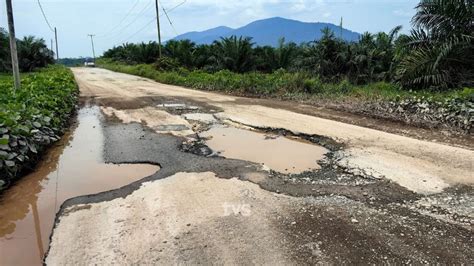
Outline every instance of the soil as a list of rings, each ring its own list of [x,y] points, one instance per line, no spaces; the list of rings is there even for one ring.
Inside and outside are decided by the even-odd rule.
[[[267,100],[242,98],[169,86],[132,76],[99,69],[73,69],[83,97],[105,108],[113,108],[114,112],[102,124],[104,135],[104,160],[113,163],[154,163],[162,168],[156,173],[118,189],[69,199],[62,206],[57,216],[46,264],[80,264],[223,263],[234,264],[395,263],[447,263],[474,264],[472,242],[474,195],[472,185],[474,181],[474,152],[471,140],[456,139],[440,143],[432,141],[436,133],[414,130],[404,134],[393,134],[401,130],[397,127],[382,131],[375,129],[390,128],[390,123],[354,119],[357,123],[349,124],[323,118],[332,112],[304,106],[285,107],[286,103]],[[257,130],[284,134],[288,137],[320,144],[329,150],[323,158],[315,156],[321,169],[290,173],[249,161],[226,158],[224,154],[218,154],[199,134],[213,128],[224,125],[246,130]],[[186,134],[176,128],[178,124],[186,126]],[[374,124],[368,127],[361,127],[359,123]],[[306,109],[305,113],[294,110]]]
[[[56,213],[63,202],[72,197],[95,193],[121,187],[154,173],[159,170],[159,166],[146,164],[129,164],[125,165],[105,164],[102,157],[103,142],[104,138],[100,121],[101,117],[99,108],[84,107],[78,111],[77,121],[70,131],[63,138],[50,149],[41,162],[32,173],[21,178],[0,196],[0,265],[38,265],[42,263],[44,254],[48,247],[50,234],[53,227]]]

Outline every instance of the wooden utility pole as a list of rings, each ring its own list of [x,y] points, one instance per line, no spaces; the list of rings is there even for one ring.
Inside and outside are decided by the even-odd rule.
[[[95,64],[96,58],[95,54],[95,50],[94,46],[93,37],[96,35],[90,34],[87,35],[91,38],[92,51],[93,53],[94,64]]]
[[[59,60],[58,44],[57,30],[55,26],[54,30],[55,36],[56,55],[56,59]]]
[[[340,26],[340,39],[343,40],[343,17],[341,17]]]
[[[162,54],[161,47],[161,37],[160,28],[159,13],[159,9],[158,0],[155,0],[156,15],[157,23],[158,40],[159,50],[159,57],[160,59]]]
[[[16,90],[20,89],[20,83],[21,83],[20,79],[19,66],[17,50],[15,33],[14,22],[12,6],[12,0],[6,0],[7,16],[8,20],[9,34],[10,45],[10,49],[12,64],[12,68],[14,80],[14,86]]]

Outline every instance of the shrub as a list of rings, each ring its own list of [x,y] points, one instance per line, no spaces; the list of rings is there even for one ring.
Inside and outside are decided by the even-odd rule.
[[[0,115],[0,188],[28,167],[38,158],[38,154],[47,146],[53,142],[57,141],[71,114],[75,107],[77,96],[77,88],[72,73],[64,67],[54,66],[41,71],[23,76],[21,90],[13,90],[11,78],[4,78],[0,80]]]

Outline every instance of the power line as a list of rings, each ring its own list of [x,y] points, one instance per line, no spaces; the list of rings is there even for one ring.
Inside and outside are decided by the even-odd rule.
[[[115,25],[112,29],[108,30],[106,33],[97,35],[96,37],[98,38],[102,38],[107,36],[109,35],[119,27],[129,16],[132,12],[138,5],[140,1],[141,0],[136,0],[135,4],[132,7],[127,13],[120,21],[119,23]]]
[[[37,2],[41,11],[45,21],[51,31],[54,32],[54,30],[50,23],[49,24],[49,20],[48,20],[43,8],[41,3],[40,0],[37,0]]]
[[[155,16],[142,27],[134,33],[128,37],[126,38],[122,41],[119,43],[124,43],[126,42],[137,35],[144,30],[152,23],[155,21],[156,21],[156,16]],[[170,13],[187,2],[187,0],[184,0],[184,1],[169,9],[168,9],[167,13]],[[164,15],[162,14],[159,16],[161,17]]]
[[[168,15],[168,14],[160,0],[158,0],[161,5],[163,11],[167,18],[167,19],[176,35],[177,36],[178,34],[171,20]]]
[[[156,21],[156,16],[154,16],[150,21],[137,31],[133,34],[128,37],[121,42],[119,43],[124,43],[126,42],[137,35],[139,33],[145,29],[152,23]]]
[[[121,35],[123,31],[133,24],[134,23],[145,13],[152,2],[153,1],[149,1],[147,5],[141,10],[133,20],[122,28],[121,29],[117,34],[115,34],[109,38],[106,39],[112,39],[117,37]]]

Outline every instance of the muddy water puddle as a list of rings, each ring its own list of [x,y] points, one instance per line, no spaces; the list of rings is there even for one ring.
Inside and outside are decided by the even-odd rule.
[[[22,178],[0,196],[0,265],[41,265],[42,257],[48,247],[50,234],[54,223],[55,214],[66,199],[81,195],[92,194],[118,188],[153,174],[159,170],[158,166],[143,164],[130,164],[124,165],[104,164],[102,156],[104,138],[99,118],[101,113],[97,107],[88,107],[80,110],[78,116],[78,125],[72,132],[65,135],[62,140],[49,150],[42,161],[33,173]]]
[[[320,165],[316,162],[323,159],[325,154],[329,152],[327,149],[321,146],[295,139],[291,139],[283,136],[265,134],[258,132],[232,127],[213,127],[208,131],[201,133],[200,136],[207,139],[206,144],[214,151],[227,158],[239,159],[258,163],[278,172],[293,174],[300,173],[309,170],[320,169]]]

